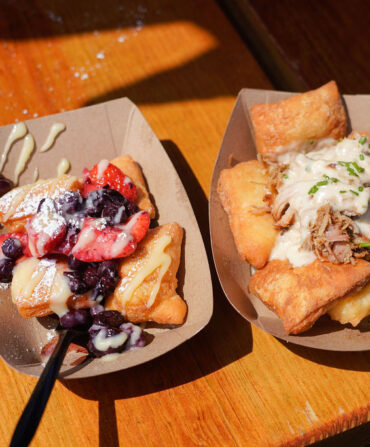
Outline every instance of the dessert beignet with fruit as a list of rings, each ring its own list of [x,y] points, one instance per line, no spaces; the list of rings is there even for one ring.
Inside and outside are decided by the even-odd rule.
[[[143,346],[142,329],[132,323],[151,321],[162,324],[183,324],[187,311],[187,305],[176,292],[177,284],[176,276],[180,261],[183,230],[176,222],[148,230],[155,213],[140,167],[130,156],[122,156],[111,162],[102,160],[90,170],[84,169],[82,181],[74,176],[65,175],[12,189],[0,199],[0,222],[8,231],[0,236],[0,282],[11,282],[11,296],[21,315],[26,318],[57,314],[63,327],[82,326],[89,330],[90,338],[88,346],[90,353],[98,357],[111,353],[120,352],[130,347]]]

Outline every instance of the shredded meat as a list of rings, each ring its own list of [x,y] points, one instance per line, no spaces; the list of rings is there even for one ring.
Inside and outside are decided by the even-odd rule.
[[[268,178],[267,190],[270,192],[265,195],[264,200],[271,208],[276,197],[278,193],[278,187],[282,185],[283,181],[282,180],[284,173],[287,167],[286,165],[269,165],[268,168],[269,180]]]
[[[310,229],[311,232],[310,237],[305,240],[302,247],[306,249],[312,249],[319,259],[328,261],[336,264],[343,263],[354,263],[357,258],[361,258],[370,259],[370,251],[358,244],[364,239],[359,237],[355,232],[355,228],[353,220],[349,217],[339,212],[333,210],[329,204],[323,206],[318,210],[316,220]]]

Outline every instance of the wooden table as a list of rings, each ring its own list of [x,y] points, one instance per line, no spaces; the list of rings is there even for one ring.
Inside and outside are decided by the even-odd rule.
[[[98,0],[46,1],[9,0],[0,4],[0,123],[4,124],[125,96],[131,98],[140,108],[169,153],[187,189],[208,248],[207,197],[213,165],[237,92],[243,87],[271,88],[270,82],[219,6],[212,0],[175,2],[167,0],[133,1]],[[364,423],[369,418],[370,362],[369,353],[339,353],[319,351],[285,344],[246,323],[230,306],[223,295],[213,271],[214,283],[215,313],[207,328],[187,343],[161,358],[130,370],[94,379],[63,381],[57,383],[38,431],[32,445],[37,446],[194,446],[302,446]],[[0,440],[7,445],[16,422],[36,382],[33,378],[18,374],[0,360]],[[363,426],[356,439],[351,438],[351,446],[366,440],[368,426]]]

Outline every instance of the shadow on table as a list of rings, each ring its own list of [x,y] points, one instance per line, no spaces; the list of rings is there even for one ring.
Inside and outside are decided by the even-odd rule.
[[[248,354],[252,349],[252,337],[250,325],[232,309],[225,299],[212,262],[208,225],[208,201],[201,187],[186,161],[177,147],[172,141],[164,140],[162,144],[174,165],[184,185],[192,204],[204,241],[209,259],[213,283],[214,299],[214,313],[208,326],[189,341],[170,352],[148,363],[126,370],[93,378],[70,380],[62,380],[63,385],[83,398],[99,401],[99,422],[100,446],[110,447],[118,446],[118,439],[115,409],[115,401],[154,393],[185,384],[198,379],[222,368]]]

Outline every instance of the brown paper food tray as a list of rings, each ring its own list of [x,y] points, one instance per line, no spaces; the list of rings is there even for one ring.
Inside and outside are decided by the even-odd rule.
[[[217,183],[221,170],[228,167],[229,159],[232,155],[233,165],[239,162],[257,158],[249,112],[250,107],[257,103],[272,103],[290,97],[294,93],[249,89],[243,89],[239,94],[228,124],[215,165],[211,183],[210,204],[210,229],[213,254],[217,272],[224,291],[230,303],[245,319],[269,333],[281,339],[300,345],[321,349],[339,351],[361,351],[370,349],[370,328],[368,322],[361,324],[361,329],[352,328],[349,324],[345,326],[333,321],[327,316],[320,318],[310,330],[299,335],[288,335],[284,332],[280,319],[259,300],[248,291],[248,287],[250,276],[250,265],[239,259],[226,214],[223,209],[217,193]],[[344,101],[349,115],[351,128],[362,131],[370,131],[370,95],[344,95]]]
[[[145,330],[155,337],[146,347],[126,352],[115,360],[106,362],[100,359],[95,359],[81,366],[62,370],[61,376],[71,378],[81,378],[108,373],[128,368],[156,358],[181,344],[201,330],[209,322],[213,309],[213,293],[208,261],[200,232],[190,203],[180,179],[162,146],[150,127],[136,106],[126,98],[68,112],[49,116],[34,120],[26,121],[29,130],[33,135],[39,148],[44,141],[52,124],[56,122],[64,122],[68,128],[57,139],[54,147],[45,153],[35,152],[25,172],[21,177],[21,184],[31,183],[34,169],[38,165],[40,172],[40,178],[56,177],[56,166],[62,157],[68,158],[72,165],[71,173],[80,176],[84,167],[90,168],[102,158],[112,159],[123,153],[128,153],[141,165],[158,212],[158,224],[177,221],[184,229],[184,238],[182,258],[178,274],[179,282],[178,291],[188,304],[188,313],[186,321],[182,326],[171,328],[152,327]],[[53,333],[44,327],[45,319],[22,319],[11,301],[9,289],[3,286],[0,292],[0,354],[7,363],[18,371],[38,377],[42,371],[40,360],[40,349]],[[11,178],[22,143],[18,141],[11,152],[4,174]],[[0,127],[0,148],[4,146],[12,126]]]

